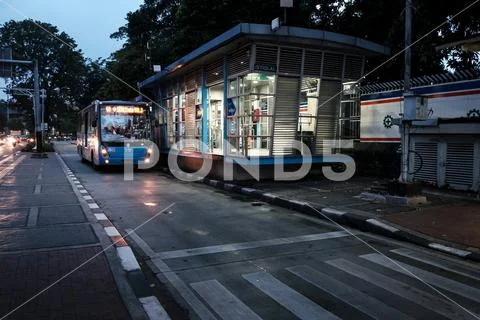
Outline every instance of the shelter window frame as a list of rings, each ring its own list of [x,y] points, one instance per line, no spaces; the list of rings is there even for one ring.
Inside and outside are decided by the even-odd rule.
[[[271,145],[273,141],[273,122],[277,75],[275,73],[257,72],[249,72],[229,78],[227,95],[235,107],[235,114],[231,115],[226,114],[227,128],[227,135],[228,147],[227,154],[231,156],[271,156]]]

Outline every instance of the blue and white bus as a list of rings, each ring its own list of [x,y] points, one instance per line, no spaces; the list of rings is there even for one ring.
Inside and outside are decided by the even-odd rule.
[[[151,134],[150,116],[151,108],[149,104],[142,102],[118,101],[99,101],[97,100],[79,112],[79,118],[77,134],[77,149],[82,161],[91,162],[95,169],[106,166],[123,165],[126,158],[133,161],[134,166],[140,163],[149,163],[152,155],[152,148],[148,142]]]

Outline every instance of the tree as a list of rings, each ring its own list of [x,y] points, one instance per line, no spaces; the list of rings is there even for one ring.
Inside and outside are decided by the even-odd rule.
[[[76,123],[76,115],[75,108],[81,107],[80,101],[85,95],[87,69],[81,50],[77,49],[77,43],[64,32],[60,32],[57,27],[50,24],[32,20],[12,21],[4,23],[0,28],[0,44],[12,48],[14,59],[25,60],[38,60],[41,88],[47,89],[45,120],[54,114],[68,122]],[[16,65],[14,69],[14,77],[12,81],[12,87],[33,88],[33,78],[31,66]],[[23,106],[32,105],[32,101],[27,97],[15,96],[16,103]],[[26,108],[26,116],[31,124],[33,120],[31,108]],[[61,94],[56,93],[55,88],[61,88]]]
[[[113,38],[126,40],[123,48],[113,54],[107,64],[109,69],[133,86],[152,74],[151,64],[159,64],[165,66],[230,28],[241,22],[264,23],[268,24],[273,18],[284,16],[277,0],[243,0],[146,0],[139,9],[127,15],[127,24],[111,35]],[[383,0],[295,0],[293,8],[288,10],[288,25],[322,29],[352,35],[392,47],[393,54],[404,49],[404,0],[387,1]],[[479,69],[480,58],[478,54],[461,52],[458,48],[439,51],[434,50],[436,45],[475,34],[480,32],[480,23],[479,4],[454,19],[451,16],[468,5],[471,0],[460,0],[453,2],[446,0],[413,0],[414,5],[413,38],[416,40],[443,22],[449,20],[441,28],[414,46],[412,56],[412,70],[413,76],[442,72],[449,68],[457,69],[474,68]],[[381,81],[402,79],[403,75],[403,55],[400,55],[370,76],[366,81]],[[117,80],[110,77],[100,91],[113,97],[132,98],[136,93]],[[367,70],[371,70],[387,59],[383,56],[369,58],[367,62]]]
[[[459,48],[447,49],[439,51],[435,50],[435,45],[451,42],[480,33],[480,26],[479,3],[452,20],[452,16],[470,4],[471,0],[461,0],[453,2],[446,0],[413,0],[414,11],[413,20],[413,41],[422,37],[443,23],[439,30],[434,32],[412,47],[412,75],[417,76],[443,72],[449,68],[456,70],[467,69],[475,69],[480,70],[480,58],[478,54],[462,52]],[[317,26],[330,30],[368,39],[391,47],[393,53],[399,52],[404,49],[404,0],[389,1],[379,0],[343,0],[339,1],[327,0],[317,6],[313,14],[314,20]],[[397,80],[403,78],[404,59],[402,54],[373,74],[367,81]],[[367,69],[371,70],[384,61],[385,57],[374,57],[369,59]]]
[[[12,118],[14,119],[9,119],[8,123],[7,121],[7,126],[9,129],[10,130],[24,130],[25,128],[25,126],[22,120],[17,118]]]

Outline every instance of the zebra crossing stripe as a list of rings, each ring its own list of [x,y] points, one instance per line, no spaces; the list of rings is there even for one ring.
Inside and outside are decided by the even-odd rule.
[[[396,261],[400,266],[382,255],[375,253],[359,256],[362,258],[382,266],[407,275],[410,276],[412,275],[400,267],[401,266],[409,271],[427,283],[433,284],[437,287],[441,288],[474,301],[480,303],[480,290],[447,278],[421,269],[398,261]]]
[[[247,319],[256,320],[261,320],[261,318],[219,282],[216,280],[210,280],[199,282],[189,284],[213,309],[222,319],[241,320]]]
[[[471,269],[464,265],[453,262],[428,255],[419,253],[406,248],[400,248],[398,249],[390,250],[390,252],[424,263],[459,275],[480,281],[480,274],[477,270]]]
[[[400,281],[393,279],[349,261],[344,259],[328,260],[326,263],[332,266],[356,277],[364,280],[376,286],[422,306],[423,307],[440,314],[447,318],[454,320],[467,319],[471,319],[472,318],[471,314],[455,305],[453,305],[443,298],[437,295],[433,295],[406,284]]]
[[[328,319],[341,319],[324,309],[320,306],[275,278],[271,274],[264,272],[255,272],[257,273],[244,274],[242,277],[287,309],[299,318],[312,320],[315,319],[323,320]]]
[[[191,249],[168,251],[156,254],[155,257],[158,257],[162,259],[171,259],[191,256],[200,255],[211,254],[258,248],[264,247],[297,243],[329,239],[345,237],[351,236],[351,234],[345,231],[334,231],[332,232],[328,232],[316,234],[305,235],[293,237],[264,240],[240,243],[235,243],[196,248]]]
[[[287,270],[302,279],[342,301],[356,309],[375,319],[385,319],[390,318],[407,320],[412,318],[399,311],[368,295],[337,280],[323,273],[317,271],[308,266],[294,266],[296,267],[287,268]]]

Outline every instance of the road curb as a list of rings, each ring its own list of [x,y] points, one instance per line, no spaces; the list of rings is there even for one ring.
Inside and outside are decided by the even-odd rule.
[[[239,186],[232,183],[225,183],[221,181],[209,179],[203,179],[202,182],[210,186],[228,191],[234,191],[255,199],[289,209],[327,220],[330,220],[340,224],[357,228],[363,231],[374,233],[411,243],[444,253],[450,254],[460,258],[480,262],[480,252],[475,252],[466,247],[431,238],[379,219],[368,217],[353,213],[338,210],[334,208],[326,207],[321,208],[312,206],[306,202],[288,199],[278,195],[252,188]]]
[[[152,290],[148,284],[145,276],[131,248],[115,226],[111,222],[92,197],[70,169],[61,156],[57,153],[56,155],[60,162],[65,174],[71,185],[78,193],[82,199],[87,204],[90,211],[94,218],[103,228],[105,235],[110,239],[112,244],[107,249],[111,247],[115,248],[116,256],[120,262],[121,268],[126,274],[127,281],[146,315],[149,320],[170,320],[170,318],[158,300],[153,294]]]

